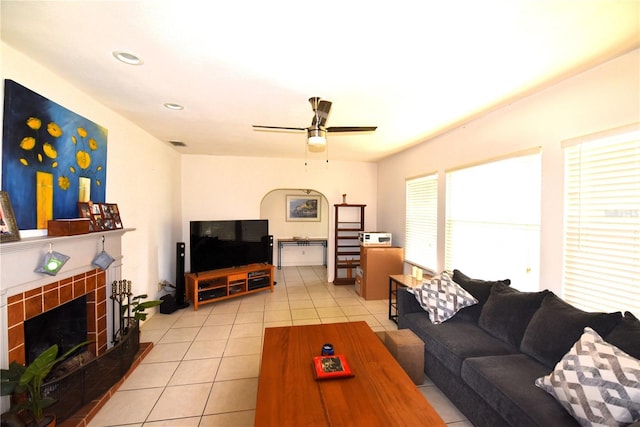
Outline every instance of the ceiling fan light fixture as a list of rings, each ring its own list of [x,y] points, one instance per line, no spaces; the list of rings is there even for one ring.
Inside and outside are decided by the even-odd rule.
[[[319,149],[323,149],[326,145],[326,131],[323,129],[316,128],[318,129],[307,129],[308,139],[308,144],[310,148]]]

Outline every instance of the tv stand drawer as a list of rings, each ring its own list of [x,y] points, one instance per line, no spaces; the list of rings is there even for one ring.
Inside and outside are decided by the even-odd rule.
[[[245,273],[241,273],[243,274],[234,274],[227,276],[227,278],[228,282],[233,282],[247,279],[247,274]]]

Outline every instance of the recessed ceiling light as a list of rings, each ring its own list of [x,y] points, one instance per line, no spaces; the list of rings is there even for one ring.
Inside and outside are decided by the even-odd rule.
[[[143,64],[143,61],[137,56],[131,53],[123,51],[114,51],[113,56],[120,61],[127,64],[132,65],[139,65]]]
[[[164,107],[171,110],[180,110],[184,109],[184,106],[181,105],[176,103],[163,103]]]

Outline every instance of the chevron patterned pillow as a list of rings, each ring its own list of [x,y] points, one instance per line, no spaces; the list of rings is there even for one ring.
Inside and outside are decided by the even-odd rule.
[[[454,282],[448,274],[442,272],[442,274],[422,283],[421,287],[409,288],[414,294],[417,300],[425,311],[429,312],[429,318],[433,324],[439,324],[454,316],[460,309],[478,303],[478,300],[460,286]]]
[[[605,341],[593,329],[586,327],[581,337],[555,367],[551,374],[537,379],[535,384],[556,398],[571,415],[583,426],[625,426],[640,420],[640,361]]]

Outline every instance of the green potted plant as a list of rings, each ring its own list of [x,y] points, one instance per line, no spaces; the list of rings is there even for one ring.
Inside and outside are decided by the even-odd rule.
[[[116,333],[115,342],[119,342],[131,329],[138,329],[139,320],[145,321],[149,313],[146,312],[146,309],[162,304],[162,301],[158,300],[142,301],[144,299],[148,297],[145,293],[131,298],[130,302],[121,306],[120,311],[120,328]]]
[[[58,357],[58,345],[54,344],[39,355],[27,367],[15,361],[10,364],[9,369],[1,369],[0,388],[0,396],[13,395],[20,398],[12,399],[11,412],[18,412],[22,410],[28,411],[34,419],[31,425],[40,427],[44,426],[55,425],[55,416],[51,415],[45,416],[44,409],[55,403],[55,399],[45,396],[42,392],[42,386],[45,379],[55,365],[83,346],[91,341],[87,341],[77,345]]]
[[[148,313],[146,313],[146,309],[154,307],[162,304],[162,300],[141,301],[149,296],[145,294],[133,297],[130,304],[124,305],[122,307],[122,316],[130,310],[133,318],[137,321],[143,320],[142,321],[146,320]]]

